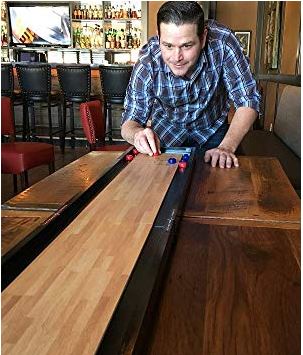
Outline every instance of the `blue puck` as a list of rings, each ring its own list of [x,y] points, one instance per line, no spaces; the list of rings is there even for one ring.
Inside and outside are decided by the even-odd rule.
[[[169,158],[168,161],[169,164],[175,164],[177,162],[175,158]]]
[[[187,162],[188,161],[190,157],[189,154],[183,154],[182,159],[180,160]]]

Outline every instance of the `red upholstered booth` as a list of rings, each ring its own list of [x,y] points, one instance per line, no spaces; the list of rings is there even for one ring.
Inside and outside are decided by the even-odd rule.
[[[80,105],[80,115],[83,128],[84,132],[89,144],[90,150],[107,151],[123,151],[129,148],[131,146],[128,144],[105,144],[105,137],[106,133],[105,130],[105,126],[104,107],[98,99],[93,101],[85,102]]]
[[[9,142],[5,143],[1,143],[1,172],[7,174],[13,174],[14,180],[14,191],[17,192],[17,175],[21,175],[21,186],[23,190],[29,186],[28,181],[28,176],[27,171],[32,168],[45,164],[49,165],[49,171],[51,174],[54,170],[54,148],[51,144],[36,142],[15,142],[15,132],[13,111],[11,98],[7,97],[1,97],[1,135],[9,136]]]

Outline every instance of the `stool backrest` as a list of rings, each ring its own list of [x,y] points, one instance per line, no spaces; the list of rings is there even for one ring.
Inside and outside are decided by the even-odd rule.
[[[30,64],[16,64],[17,74],[22,93],[22,95],[29,96],[41,96],[45,95],[46,96],[51,93],[51,64]]]
[[[12,100],[10,97],[1,96],[1,134],[4,135],[15,136],[14,118]]]
[[[131,66],[110,66],[100,65],[99,68],[100,77],[101,85],[101,89],[104,96],[105,100],[111,103],[123,103],[125,97],[126,91],[131,75],[133,67]]]
[[[13,94],[14,85],[13,74],[13,68],[12,64],[8,63],[4,63],[2,64],[1,65],[1,96],[6,96],[11,97]]]
[[[80,104],[80,115],[83,128],[86,137],[90,145],[91,149],[94,144],[95,146],[98,140],[103,146],[105,143],[105,126],[104,107],[98,99],[93,101],[86,102]]]
[[[90,96],[91,88],[91,70],[89,65],[57,65],[57,71],[59,83],[62,92],[66,99],[73,101],[88,101]]]

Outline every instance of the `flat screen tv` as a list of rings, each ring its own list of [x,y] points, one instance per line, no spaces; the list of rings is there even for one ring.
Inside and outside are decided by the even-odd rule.
[[[42,2],[38,3],[22,2],[7,2],[9,19],[10,41],[10,45],[39,46],[71,46],[71,30],[70,7],[68,3],[62,3],[58,2],[50,3]]]

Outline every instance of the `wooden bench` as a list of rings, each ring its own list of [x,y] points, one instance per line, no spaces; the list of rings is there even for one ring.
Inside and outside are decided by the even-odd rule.
[[[278,158],[284,170],[296,192],[300,195],[301,185],[301,176],[300,172],[301,160],[300,144],[301,122],[301,115],[300,111],[301,107],[300,100],[301,87],[289,85],[286,85],[281,94],[280,99],[277,105],[275,118],[272,127],[272,131],[260,130],[255,130],[249,131],[240,144],[239,151],[241,155],[260,156],[270,156]]]

